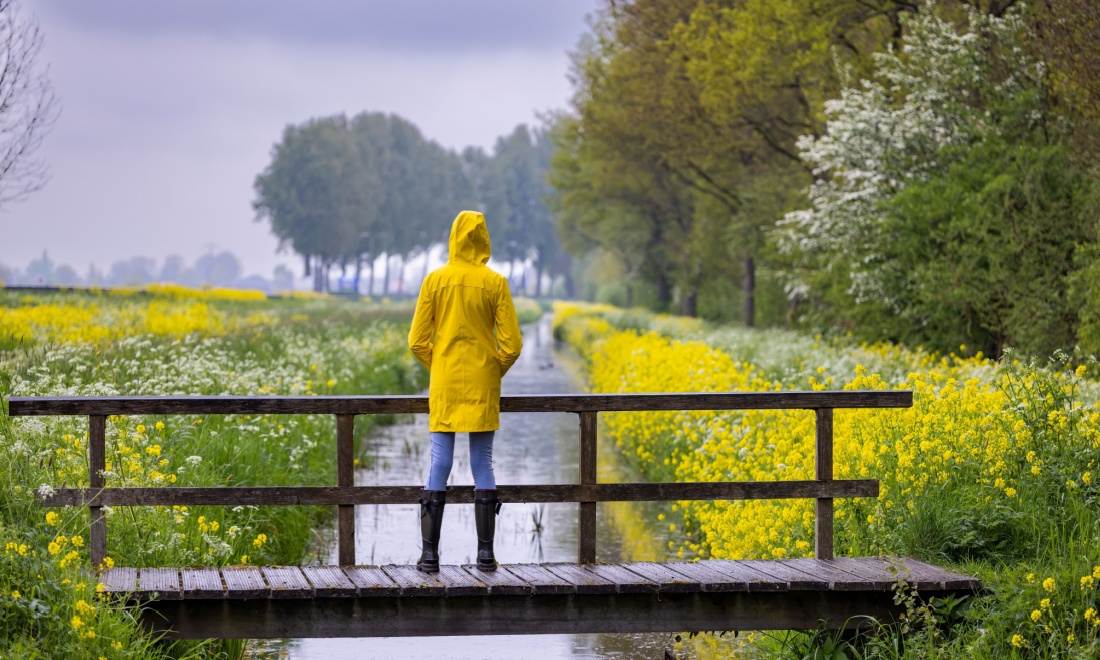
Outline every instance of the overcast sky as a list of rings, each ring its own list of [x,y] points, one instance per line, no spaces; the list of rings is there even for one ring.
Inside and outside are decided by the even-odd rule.
[[[399,114],[417,124],[428,138],[455,149],[475,144],[487,148],[519,123],[536,123],[536,112],[565,107],[570,94],[567,55],[586,28],[585,17],[597,7],[595,0],[144,0],[22,0],[22,12],[35,16],[45,35],[43,55],[62,113],[38,154],[48,161],[52,178],[41,191],[0,211],[0,263],[22,268],[46,248],[54,262],[68,263],[84,276],[91,262],[104,271],[116,260],[142,254],[159,259],[178,252],[189,262],[210,249],[229,249],[240,257],[247,273],[269,277],[278,262],[301,268],[290,253],[276,254],[277,245],[264,224],[254,222],[252,184],[285,126],[311,117],[372,110]]]

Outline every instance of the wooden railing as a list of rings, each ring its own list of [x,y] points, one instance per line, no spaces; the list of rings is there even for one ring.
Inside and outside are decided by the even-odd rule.
[[[237,505],[337,505],[338,562],[342,565],[355,564],[355,505],[415,503],[420,496],[421,486],[354,487],[354,424],[356,415],[429,412],[427,396],[275,396],[252,397],[218,396],[158,397],[10,397],[10,416],[89,416],[89,488],[61,488],[38,498],[43,506],[89,506],[90,516],[89,548],[93,566],[99,566],[107,554],[104,506]],[[580,440],[579,481],[575,484],[498,486],[499,496],[505,502],[579,502],[579,563],[594,563],[596,554],[596,502],[606,501],[727,500],[815,498],[815,557],[833,559],[833,498],[878,496],[878,480],[833,480],[833,409],[911,407],[911,391],[823,391],[809,392],[629,394],[589,394],[502,396],[500,412],[566,412],[579,414]],[[207,415],[212,414],[330,414],[336,417],[337,486],[331,487],[183,487],[115,488],[104,485],[106,420],[109,415]],[[753,482],[597,483],[597,412],[609,411],[733,410],[738,409],[813,409],[816,414],[815,480]],[[450,488],[448,502],[472,503],[472,488]]]

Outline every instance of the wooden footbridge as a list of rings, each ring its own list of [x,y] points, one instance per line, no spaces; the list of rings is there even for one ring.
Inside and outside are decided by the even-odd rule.
[[[107,556],[105,506],[234,505],[332,505],[337,506],[338,566],[274,566],[113,568],[99,576],[109,593],[140,606],[144,622],[171,638],[258,638],[524,634],[718,630],[755,630],[859,626],[868,615],[887,622],[900,612],[892,596],[900,580],[927,597],[978,593],[979,581],[907,558],[835,558],[833,550],[833,499],[878,496],[878,480],[833,480],[833,409],[882,408],[912,406],[912,393],[907,391],[801,392],[505,396],[501,400],[501,412],[570,412],[580,415],[580,470],[577,484],[498,486],[504,502],[574,502],[579,504],[578,563],[504,564],[495,572],[481,572],[474,566],[442,566],[438,574],[419,573],[413,565],[355,566],[355,505],[416,503],[421,486],[354,487],[354,424],[356,415],[428,412],[426,396],[194,397],[10,397],[9,415],[88,415],[90,487],[60,489],[39,499],[43,506],[88,506],[90,513],[89,547],[93,566]],[[106,416],[139,415],[280,414],[334,414],[338,484],[332,487],[194,487],[116,488],[104,484]],[[730,410],[734,409],[801,409],[816,411],[816,479],[803,481],[675,483],[597,483],[597,413],[603,411]],[[608,501],[791,499],[815,499],[815,559],[596,564],[596,502]],[[447,503],[472,503],[472,488],[449,488]]]

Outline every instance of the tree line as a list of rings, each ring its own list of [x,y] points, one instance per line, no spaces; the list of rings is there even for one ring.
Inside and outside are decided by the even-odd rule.
[[[1009,344],[1038,355],[1079,345],[1093,352],[1100,350],[1100,248],[1098,241],[1100,127],[1100,6],[1090,0],[1052,0],[1026,4],[1013,0],[618,0],[604,4],[573,56],[574,94],[570,109],[553,117],[552,205],[565,246],[588,264],[595,295],[614,301],[753,325],[786,324],[929,345],[937,348],[998,355]]]
[[[569,258],[557,244],[553,219],[544,201],[549,191],[545,176],[554,144],[545,130],[521,125],[497,140],[491,152],[472,146],[457,154],[424,137],[416,125],[396,115],[366,112],[350,117],[343,115],[318,118],[286,127],[280,141],[273,147],[270,165],[254,180],[256,220],[268,222],[280,243],[302,257],[307,277],[312,273],[316,290],[327,288],[333,269],[339,269],[358,291],[364,265],[372,264],[378,256],[386,254],[383,291],[388,290],[390,256],[400,256],[401,270],[410,258],[427,255],[434,245],[447,245],[451,220],[462,208],[484,211],[492,242],[493,258],[508,264],[527,261],[534,265],[535,292],[558,275],[569,277]],[[374,282],[368,282],[365,290],[374,291]],[[375,276],[373,266],[366,277]]]

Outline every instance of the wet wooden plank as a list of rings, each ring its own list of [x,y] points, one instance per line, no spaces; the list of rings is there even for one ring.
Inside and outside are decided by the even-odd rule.
[[[480,571],[468,571],[460,566],[450,565],[441,565],[440,570],[436,575],[436,579],[445,586],[447,596],[487,596],[489,592],[489,586],[480,576],[484,573]]]
[[[585,566],[598,576],[608,580],[617,585],[619,594],[643,593],[657,593],[660,589],[658,584],[626,569],[621,564],[593,564]]]
[[[830,560],[824,560],[812,558],[794,558],[790,559],[776,560],[774,564],[784,566],[811,576],[826,583],[827,589],[837,591],[866,590],[865,579],[861,577],[840,569]],[[796,590],[803,587],[791,585]]]
[[[246,599],[269,598],[270,590],[264,579],[260,568],[248,566],[240,567],[222,567],[221,572],[222,578],[226,586],[226,598]]]
[[[832,584],[822,576],[808,571],[803,571],[795,566],[780,560],[770,560],[754,564],[750,567],[757,572],[772,576],[776,581],[786,585],[789,591],[828,591]]]
[[[667,564],[654,562],[630,562],[622,564],[623,567],[659,585],[659,592],[664,593],[689,593],[698,592],[703,589],[699,583],[674,570],[670,569]]]
[[[559,576],[553,572],[538,564],[509,564],[501,566],[498,570],[506,570],[534,587],[534,595],[565,594],[572,594],[576,592],[572,583]]]
[[[683,575],[688,579],[699,584],[701,591],[711,592],[747,591],[747,583],[731,580],[729,576],[715,568],[708,565],[709,561],[701,561],[697,562],[676,562],[667,564],[668,568]]]
[[[103,592],[114,595],[123,595],[137,591],[137,568],[119,567],[105,570],[100,574],[99,583],[103,584]]]
[[[428,413],[428,396],[374,395],[354,396],[197,396],[9,397],[9,416],[78,415],[270,414],[331,414],[338,415],[420,413]],[[816,409],[825,408],[880,408],[911,407],[913,392],[901,390],[852,390],[848,391],[728,392],[685,393],[511,395],[500,398],[500,412],[575,412],[677,410]]]
[[[883,558],[887,561],[900,562],[918,576],[918,589],[938,588],[948,590],[970,590],[976,592],[982,589],[981,582],[975,578],[910,558]],[[921,586],[925,581],[936,586]]]
[[[482,571],[473,564],[461,566],[469,573],[478,576],[489,588],[490,595],[530,595],[534,593],[534,587],[522,579],[509,572],[498,569],[494,571]]]
[[[381,568],[374,566],[357,566],[344,568],[345,574],[358,590],[358,595],[362,597],[386,597],[401,596],[402,588],[391,579]]]
[[[223,599],[225,595],[225,590],[218,570],[214,568],[185,568],[180,571],[183,590],[184,599]]]
[[[828,561],[839,570],[845,571],[864,579],[868,590],[891,590],[897,581],[896,573],[892,573],[883,563],[876,561],[868,561],[869,558],[852,558],[840,557]]]
[[[605,578],[601,577],[584,566],[570,563],[551,563],[542,565],[547,569],[573,585],[576,594],[613,594],[618,592],[617,585]]]
[[[157,598],[163,600],[177,600],[182,599],[180,573],[179,569],[173,568],[141,568],[139,572],[138,581],[139,591],[143,594],[151,595],[155,593]]]
[[[339,566],[302,566],[302,573],[313,587],[317,597],[353,597],[357,595],[357,590],[356,586]]]
[[[419,571],[415,566],[393,565],[387,565],[381,567],[394,582],[401,587],[403,596],[417,596],[426,597],[443,596],[447,593],[445,586],[430,573]]]
[[[764,566],[769,562],[761,560],[708,560],[708,566],[727,574],[733,583],[739,585],[744,585],[745,590],[752,592],[779,592],[788,591],[787,584],[765,571]]]
[[[271,590],[271,598],[311,598],[315,596],[315,590],[303,574],[299,566],[265,566],[260,568]]]

